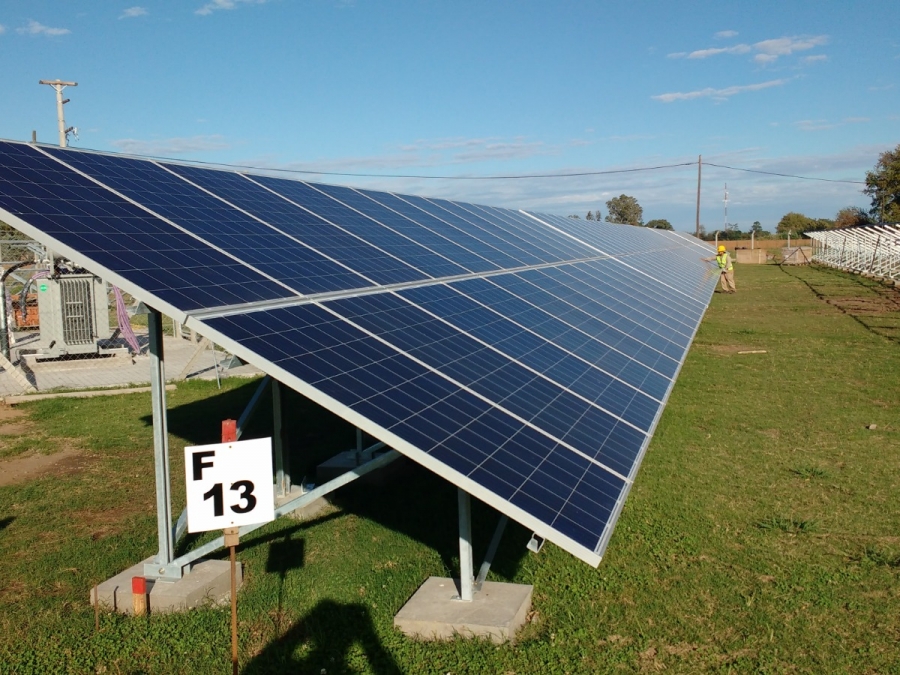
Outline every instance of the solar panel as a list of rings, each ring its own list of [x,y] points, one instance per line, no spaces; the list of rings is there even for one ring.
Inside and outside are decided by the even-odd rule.
[[[348,188],[190,165],[0,142],[0,214],[52,249],[69,256],[189,326],[587,562],[598,564],[716,282],[699,258],[709,249],[681,234],[425,198]]]

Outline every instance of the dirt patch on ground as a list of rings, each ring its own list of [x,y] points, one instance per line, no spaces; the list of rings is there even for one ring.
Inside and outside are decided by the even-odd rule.
[[[6,405],[0,405],[0,436],[15,436],[30,432],[33,428],[33,424],[22,410]]]
[[[828,302],[848,313],[855,315],[876,315],[894,313],[900,311],[900,305],[895,298],[880,296],[867,298],[857,297],[843,297],[827,298]]]
[[[73,473],[81,469],[84,463],[81,450],[69,447],[51,455],[35,454],[7,460],[0,460],[0,486],[18,484],[49,475],[63,475]]]
[[[154,500],[148,495],[119,504],[113,509],[105,509],[101,510],[89,509],[78,510],[72,513],[72,519],[78,531],[89,532],[91,539],[95,541],[123,531],[131,517],[153,513],[155,506]]]

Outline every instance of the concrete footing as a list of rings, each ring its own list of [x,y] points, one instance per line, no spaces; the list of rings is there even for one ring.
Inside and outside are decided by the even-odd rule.
[[[394,625],[407,635],[416,639],[429,640],[446,640],[458,637],[488,637],[497,644],[514,640],[517,630],[525,624],[531,608],[533,586],[485,581],[481,591],[475,593],[472,602],[464,602],[453,599],[458,596],[457,581],[446,578],[430,577],[416,592],[395,616]]]
[[[322,497],[313,501],[305,506],[285,514],[286,517],[294,520],[305,521],[314,519],[331,506],[326,497]],[[278,488],[276,488],[275,505],[276,509],[288,502],[300,497],[304,494],[303,487],[294,484],[288,494],[282,496],[278,494]]]
[[[180,611],[210,604],[221,605],[230,603],[230,562],[217,560],[199,560],[180,580],[173,582],[147,580],[148,598],[148,611],[154,613]],[[154,558],[148,558],[97,586],[95,599],[95,589],[90,589],[90,601],[93,606],[97,600],[101,608],[128,614],[133,612],[132,591],[132,577],[143,575],[144,563],[154,562]],[[242,565],[236,564],[237,588],[240,589],[242,582]]]

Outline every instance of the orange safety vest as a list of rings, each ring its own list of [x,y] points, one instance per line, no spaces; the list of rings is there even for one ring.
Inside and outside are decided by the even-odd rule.
[[[733,268],[732,262],[730,258],[728,251],[716,255],[716,260],[719,267],[722,271],[731,271]]]

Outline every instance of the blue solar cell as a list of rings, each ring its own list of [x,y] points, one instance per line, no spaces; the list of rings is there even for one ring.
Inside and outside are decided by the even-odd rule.
[[[558,231],[547,227],[528,215],[513,210],[474,204],[457,204],[472,213],[477,214],[489,220],[501,220],[506,223],[521,236],[526,237],[532,247],[539,247],[557,255],[560,260],[574,260],[598,256],[597,251],[570,237],[561,235]]]
[[[314,203],[302,201],[308,187],[291,180],[271,178],[269,184],[272,189],[280,190],[279,195],[260,184],[257,177],[222,171],[215,172],[179,165],[167,165],[173,170],[208,189],[215,189],[235,205],[254,214],[290,236],[295,237],[325,256],[355,271],[377,284],[382,285],[424,278],[422,274],[414,270],[407,264],[340,226],[340,222],[330,223],[304,208],[304,204],[311,207]],[[314,192],[315,204],[324,201],[323,195]],[[304,193],[293,195],[300,201],[296,202],[288,198],[296,190]],[[218,174],[214,181],[209,175],[213,173]]]
[[[500,269],[522,266],[522,261],[509,253],[515,253],[517,249],[487,230],[476,228],[447,213],[440,217],[431,214],[420,207],[428,202],[421,198],[360,190],[368,198],[379,203],[436,232],[471,252],[487,263],[480,266],[481,270]]]
[[[0,142],[0,206],[58,242],[95,262],[98,267],[121,276],[163,301],[187,311],[208,307],[290,297],[290,291],[269,280],[237,260],[231,259],[55,161],[29,145]]]
[[[415,269],[404,278],[397,278],[393,283],[428,278],[433,278],[467,273],[465,269],[412,240],[390,229],[373,219],[354,210],[338,200],[360,196],[351,189],[320,185],[314,185],[254,175],[255,181],[298,203],[329,222],[338,224],[345,230]]]
[[[427,216],[413,220],[402,213],[382,204],[389,195],[382,193],[320,185],[319,189],[357,211],[364,213],[384,226],[435,253],[442,258],[459,266],[457,271],[448,270],[446,275],[489,271],[498,269],[498,267],[476,253],[454,241],[452,228],[445,225],[437,230],[427,227],[424,222]],[[402,200],[395,200],[394,205],[403,205]],[[381,196],[381,201],[376,200],[375,196]]]
[[[194,169],[194,177],[203,176],[206,189],[217,193],[222,199],[216,197],[151,162],[91,153],[75,153],[51,148],[50,153],[72,166],[201,238],[213,246],[238,257],[261,272],[283,282],[300,293],[307,294],[361,287],[372,285],[353,271],[330,260],[295,237],[291,237],[227,204],[229,182],[223,172],[206,169]]]

